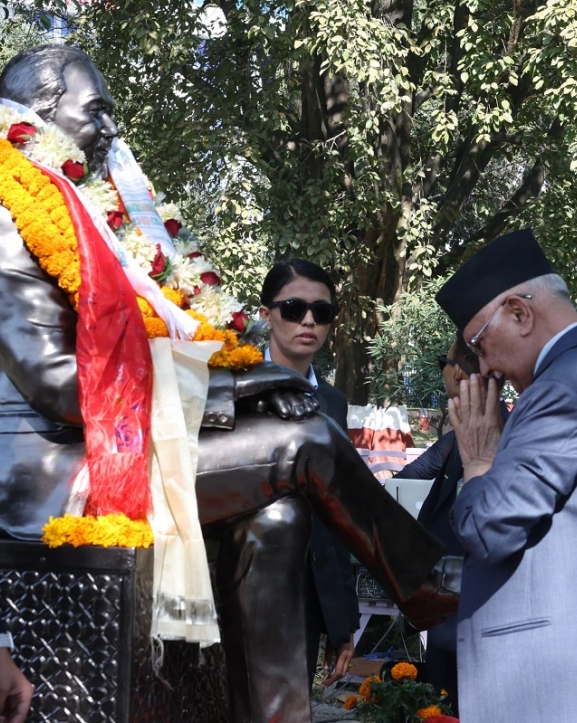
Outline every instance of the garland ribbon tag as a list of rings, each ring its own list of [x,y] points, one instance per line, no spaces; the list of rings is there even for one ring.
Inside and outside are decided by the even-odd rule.
[[[148,237],[161,246],[162,252],[170,258],[174,256],[176,252],[171,239],[157,211],[146,184],[145,178],[128,145],[122,140],[114,138],[108,158],[108,166],[110,175],[119,194],[131,221]]]

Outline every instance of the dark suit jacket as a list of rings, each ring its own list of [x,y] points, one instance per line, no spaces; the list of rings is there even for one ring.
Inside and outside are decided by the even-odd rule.
[[[455,432],[450,431],[422,454],[417,459],[395,475],[396,478],[415,479],[435,479],[431,489],[423,504],[418,516],[418,521],[446,545],[446,554],[463,556],[464,552],[454,533],[450,522],[449,513],[456,497],[457,484],[463,473],[463,466],[455,439]],[[443,650],[456,651],[456,639],[457,615],[452,615],[443,623],[428,631],[428,646],[436,646]]]
[[[454,533],[449,514],[456,498],[457,484],[463,474],[463,466],[456,441],[454,432],[450,431],[400,472],[395,475],[396,478],[415,479],[434,479],[431,489],[423,504],[418,516],[418,521],[429,531],[446,545],[446,554],[463,556],[466,552]],[[456,651],[457,615],[447,617],[447,621],[431,629],[428,634],[428,645],[435,645],[445,650]],[[501,412],[504,420],[508,414],[505,404],[501,402]]]
[[[413,462],[395,475],[396,478],[415,479],[429,479],[434,478],[434,482],[428,495],[423,504],[417,519],[430,531],[447,546],[447,554],[454,555],[463,555],[464,551],[454,533],[449,520],[449,512],[455,500],[457,483],[462,476],[463,467],[455,438],[454,432],[450,431]]]
[[[322,616],[321,627],[327,634],[332,646],[338,646],[349,640],[350,632],[359,628],[359,612],[354,573],[352,568],[349,550],[334,537],[314,512],[310,545],[310,560],[315,587]],[[331,418],[345,431],[347,430],[347,403],[344,395],[319,377],[317,395],[321,411]],[[316,646],[318,650],[318,634]]]

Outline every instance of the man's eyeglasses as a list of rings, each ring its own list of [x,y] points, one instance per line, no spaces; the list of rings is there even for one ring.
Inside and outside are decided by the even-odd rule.
[[[478,357],[483,357],[483,351],[479,345],[480,337],[484,334],[491,323],[502,309],[503,309],[510,297],[508,297],[497,309],[480,329],[466,344]],[[532,299],[532,294],[515,294],[515,295],[525,299]]]
[[[458,366],[462,369],[464,373],[470,376],[470,372],[466,369],[457,361],[449,358],[445,355],[438,355],[438,362],[440,371],[443,372],[447,363],[451,366]]]
[[[334,320],[338,313],[339,309],[337,305],[324,301],[317,301],[310,303],[298,298],[291,298],[286,300],[272,302],[266,305],[270,309],[275,308],[279,308],[281,317],[283,320],[296,323],[300,323],[304,318],[310,309],[312,312],[313,318],[316,324],[324,325],[329,324]]]

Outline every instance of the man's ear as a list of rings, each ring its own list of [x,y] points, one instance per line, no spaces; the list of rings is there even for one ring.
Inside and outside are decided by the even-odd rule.
[[[507,299],[507,308],[512,317],[513,317],[522,337],[528,335],[533,329],[535,319],[533,309],[530,304],[530,300],[526,299],[522,297],[513,295]]]
[[[270,317],[270,310],[268,307],[264,306],[260,306],[259,309],[259,314],[262,321],[268,322]]]

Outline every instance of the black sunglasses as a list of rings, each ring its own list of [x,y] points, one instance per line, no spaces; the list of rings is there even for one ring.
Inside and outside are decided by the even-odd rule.
[[[315,323],[323,325],[329,324],[334,320],[338,313],[339,309],[337,305],[324,301],[317,301],[310,303],[298,298],[291,298],[286,300],[278,301],[267,304],[268,309],[279,308],[281,317],[283,320],[296,323],[300,323],[304,318],[309,310],[311,310]]]
[[[438,362],[440,371],[443,372],[446,365],[448,364],[451,366],[458,366],[462,369],[464,373],[470,376],[470,372],[466,369],[457,361],[449,358],[445,355],[438,355]]]

